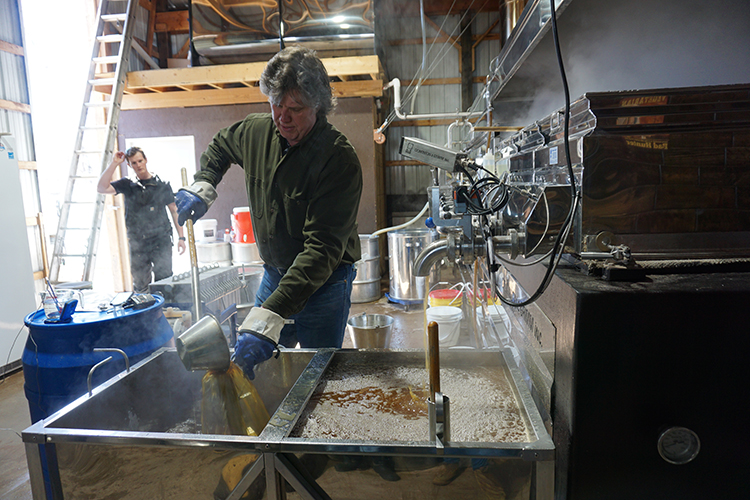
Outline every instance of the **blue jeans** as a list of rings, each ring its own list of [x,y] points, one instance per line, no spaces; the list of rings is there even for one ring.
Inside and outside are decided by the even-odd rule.
[[[299,342],[300,346],[304,348],[332,347],[341,348],[351,304],[352,284],[356,274],[354,266],[350,264],[341,264],[332,274],[328,281],[309,298],[303,310],[287,319],[293,319],[295,323],[284,326],[278,344],[292,348]],[[264,264],[264,275],[256,295],[255,306],[260,306],[271,294],[277,287],[283,275],[281,271]]]

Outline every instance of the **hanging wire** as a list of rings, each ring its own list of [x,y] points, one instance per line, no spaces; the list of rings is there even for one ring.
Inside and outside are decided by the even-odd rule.
[[[411,112],[413,115],[413,110],[416,100],[416,96],[425,77],[425,70],[427,53],[426,32],[426,25],[424,9],[424,0],[420,0],[420,19],[422,39],[422,60],[419,72],[419,78],[414,93],[414,97],[411,102]]]
[[[404,92],[402,99],[403,104],[409,103],[413,112],[413,103],[416,99],[416,92],[423,81],[433,74],[439,65],[448,54],[449,49],[456,46],[456,42],[446,43],[442,44],[434,59],[429,65],[426,71],[421,69],[419,78],[415,77],[410,83]],[[485,0],[465,28],[458,33],[458,37],[455,36],[456,31],[460,29],[461,23],[473,6],[476,0],[472,2],[463,13],[449,35],[450,38],[457,39],[469,28],[479,15],[479,10],[487,4],[490,0]],[[447,14],[443,20],[438,31],[433,39],[424,59],[428,58],[436,43],[438,37],[449,17]],[[393,110],[388,114],[379,130],[384,131],[396,117],[396,112]],[[479,109],[478,108],[476,99],[470,108],[471,111]],[[448,12],[451,12],[457,0],[454,0]],[[415,79],[418,83],[415,85]]]

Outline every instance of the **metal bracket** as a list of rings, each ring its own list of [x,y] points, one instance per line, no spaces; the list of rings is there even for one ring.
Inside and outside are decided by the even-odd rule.
[[[440,392],[435,392],[435,401],[428,401],[428,409],[430,440],[436,444],[438,454],[443,454],[445,445],[450,441],[450,402],[448,397]]]

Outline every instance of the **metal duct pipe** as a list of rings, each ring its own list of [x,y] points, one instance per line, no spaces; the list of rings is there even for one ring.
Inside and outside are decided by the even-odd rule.
[[[439,240],[429,244],[416,258],[413,267],[413,276],[424,277],[428,276],[433,265],[439,260],[447,256],[448,250],[448,240]]]
[[[503,41],[507,41],[516,25],[527,2],[526,0],[505,0],[505,21],[503,33]]]
[[[399,119],[428,119],[451,118],[467,118],[480,117],[484,115],[487,111],[461,112],[443,113],[421,114],[405,114],[401,109],[401,84],[399,78],[393,78],[384,88],[384,90],[393,87],[394,89],[394,111]]]

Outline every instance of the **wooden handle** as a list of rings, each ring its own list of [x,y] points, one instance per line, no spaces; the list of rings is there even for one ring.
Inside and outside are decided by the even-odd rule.
[[[430,322],[428,325],[428,341],[429,363],[429,378],[430,396],[433,403],[435,402],[435,393],[440,391],[440,380],[439,343],[439,338],[438,333],[439,327],[436,322]]]
[[[193,221],[188,217],[185,223],[187,234],[187,241],[191,264],[191,278],[195,318],[196,320],[202,317],[201,297],[200,292],[198,263],[194,232]],[[187,168],[181,167],[181,176],[183,187],[188,186]]]

